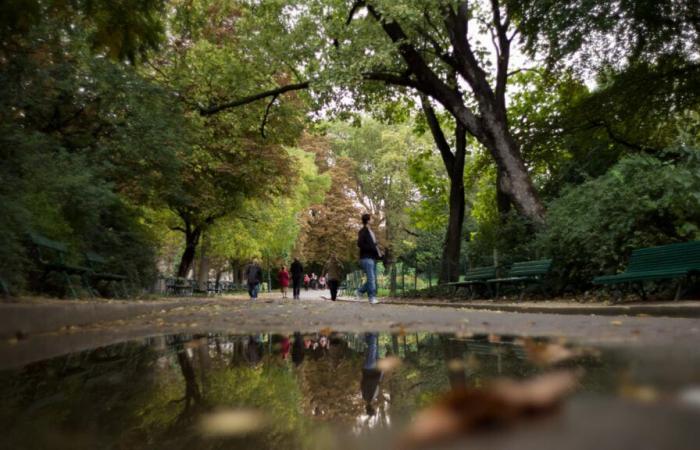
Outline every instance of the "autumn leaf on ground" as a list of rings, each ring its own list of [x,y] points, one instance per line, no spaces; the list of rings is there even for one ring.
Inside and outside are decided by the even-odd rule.
[[[564,398],[576,388],[579,374],[571,371],[558,371],[538,376],[529,380],[519,381],[504,379],[495,381],[481,389],[471,388],[461,388],[448,392],[433,405],[421,411],[398,442],[397,449],[407,449],[429,446],[441,441],[458,437],[487,427],[504,426],[536,416],[552,412],[560,405]]]
[[[558,343],[541,342],[537,342],[531,339],[525,339],[523,343],[528,359],[537,365],[544,366],[552,365],[582,356],[585,352],[581,349],[572,349]]]
[[[380,359],[377,363],[377,369],[384,373],[389,373],[401,366],[402,362],[401,359],[395,356],[390,356]]]
[[[200,430],[205,436],[214,437],[225,437],[240,436],[259,431],[265,426],[266,422],[265,415],[260,411],[248,409],[231,409],[227,410],[222,410],[205,415],[201,418],[200,425]]]

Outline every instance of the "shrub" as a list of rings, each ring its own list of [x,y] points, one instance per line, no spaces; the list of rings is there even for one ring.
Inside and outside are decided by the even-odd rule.
[[[700,235],[700,151],[696,148],[685,147],[664,152],[659,158],[642,154],[625,157],[600,177],[567,189],[549,205],[547,227],[537,237],[536,246],[541,252],[555,258],[555,276],[559,279],[560,288],[579,289],[589,286],[593,277],[605,273],[614,273],[626,267],[630,253],[637,248],[698,239]]]

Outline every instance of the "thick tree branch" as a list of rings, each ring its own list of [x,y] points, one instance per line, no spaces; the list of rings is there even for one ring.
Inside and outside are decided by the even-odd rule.
[[[437,147],[440,152],[443,162],[448,173],[451,178],[455,161],[455,157],[451,150],[449,143],[446,139],[434,110],[425,96],[421,96],[421,105],[428,124]]]
[[[371,5],[366,5],[369,12],[382,27],[386,34],[398,48],[399,53],[406,63],[408,68],[415,76],[416,89],[422,93],[438,101],[469,129],[470,133],[476,136],[483,136],[483,131],[480,121],[473,112],[464,106],[463,99],[452,88],[439,78],[427,64],[418,51],[410,44],[407,36],[399,24],[395,21],[386,19]]]
[[[200,107],[199,111],[202,116],[207,116],[215,114],[222,111],[240,106],[273,96],[278,96],[284,93],[292,91],[308,89],[310,85],[310,81],[306,81],[298,83],[287,85],[238,99],[233,101],[227,102],[217,105],[212,105],[208,107]]]
[[[498,41],[497,57],[498,55],[495,95],[498,102],[505,112],[505,94],[507,83],[509,59],[510,57],[510,40],[507,34],[510,18],[508,15],[504,24],[502,21],[499,0],[491,0],[493,20],[493,25],[495,29]]]
[[[397,74],[389,72],[367,72],[362,74],[364,80],[373,81],[381,81],[387,84],[410,87],[417,89],[419,89],[419,84],[412,80],[404,74]]]

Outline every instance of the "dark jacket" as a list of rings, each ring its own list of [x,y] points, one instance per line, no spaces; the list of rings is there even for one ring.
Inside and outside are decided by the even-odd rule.
[[[363,226],[358,233],[357,247],[359,247],[360,259],[369,258],[374,259],[378,259],[379,257],[376,246],[371,236],[369,229],[365,226]]]
[[[304,272],[302,264],[298,261],[295,260],[291,265],[290,270],[291,275],[293,279],[295,279],[299,280],[303,278]]]
[[[248,283],[261,283],[263,276],[261,267],[255,263],[251,263],[246,267],[245,273],[246,279]]]

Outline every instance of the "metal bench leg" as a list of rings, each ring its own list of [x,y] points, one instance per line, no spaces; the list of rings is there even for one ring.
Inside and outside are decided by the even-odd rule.
[[[78,297],[70,279],[70,277],[66,271],[62,271],[61,274],[62,274],[67,285],[74,299],[78,299]]]
[[[680,279],[678,284],[674,298],[674,301],[678,301],[680,298],[683,292],[683,285],[684,279]]]
[[[643,281],[641,281],[635,284],[635,285],[637,289],[637,292],[640,297],[643,301],[645,301],[647,297],[644,288]]]

